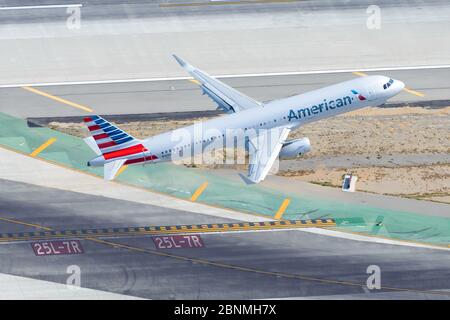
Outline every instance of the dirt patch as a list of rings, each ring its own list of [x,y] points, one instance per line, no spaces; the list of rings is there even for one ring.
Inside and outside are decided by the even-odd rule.
[[[379,167],[344,169],[336,169],[322,168],[317,170],[301,171],[286,171],[278,173],[280,175],[328,186],[341,187],[344,174],[349,173],[358,176],[357,190],[372,192],[376,193],[408,196],[417,198],[439,200],[442,196],[442,201],[446,202],[446,197],[450,195],[450,164],[443,164],[441,165],[392,167],[394,168]]]

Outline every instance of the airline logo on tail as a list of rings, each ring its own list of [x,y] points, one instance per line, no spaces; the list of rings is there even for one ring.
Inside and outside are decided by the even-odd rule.
[[[84,140],[88,145],[98,156],[87,163],[90,166],[104,166],[104,178],[108,180],[112,180],[123,165],[143,162],[156,159],[156,157],[151,155],[146,156],[147,148],[145,148],[141,141],[133,137],[129,134],[118,128],[99,116],[93,115],[83,119],[92,136],[85,139]]]
[[[110,151],[120,149],[126,144],[128,145],[135,139],[131,136],[123,131],[114,126],[102,118],[98,116],[92,116],[84,118],[84,121],[88,128],[99,149],[104,153],[103,151]]]

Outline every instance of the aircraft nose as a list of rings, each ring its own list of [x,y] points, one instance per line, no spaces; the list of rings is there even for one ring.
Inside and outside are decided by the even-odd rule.
[[[405,85],[402,81],[398,80],[395,80],[394,83],[394,89],[396,92],[396,94],[401,92],[405,87]]]

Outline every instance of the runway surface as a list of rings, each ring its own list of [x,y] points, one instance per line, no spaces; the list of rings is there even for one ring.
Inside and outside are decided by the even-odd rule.
[[[46,86],[36,88],[42,91],[94,110],[93,113],[110,115],[117,114],[130,114],[163,113],[169,115],[176,112],[185,112],[210,111],[215,110],[216,106],[207,96],[202,96],[200,88],[195,84],[187,80],[133,82],[101,84]],[[228,84],[250,96],[260,101],[266,101],[298,94],[357,77],[359,76],[349,72],[344,73],[250,77],[222,79]],[[422,95],[403,92],[389,101],[389,103],[407,103],[433,106],[426,101],[435,101],[450,100],[450,67],[439,69],[425,69],[369,72],[365,74],[383,74],[404,81],[409,88]],[[71,106],[62,103],[20,88],[0,88],[0,111],[23,118],[32,117],[49,117],[80,116],[86,114],[86,110]]]
[[[367,277],[367,266],[375,264],[381,268],[381,286],[392,288],[374,291],[403,298],[423,298],[448,299],[450,294],[441,291],[450,287],[450,256],[444,251],[364,242],[335,238],[299,231],[211,234],[201,234],[205,247],[200,248],[156,250],[151,237],[141,237],[110,239],[103,243],[82,239],[84,254],[60,256],[35,256],[29,243],[0,244],[0,255],[9,259],[0,259],[0,272],[66,284],[68,265],[78,265],[81,270],[82,287],[153,299],[242,299],[350,295],[356,295],[371,298],[371,293],[364,289]],[[189,223],[194,222],[199,223],[218,220],[203,215],[171,210],[170,215],[166,214],[168,209],[36,186],[0,179],[0,209],[2,217],[49,227],[97,226],[106,227],[121,225],[131,217],[144,223],[165,222]],[[0,232],[23,231],[35,231],[35,227],[21,225],[0,220]],[[108,218],[104,219],[103,211],[108,213]],[[433,294],[425,290],[440,291]]]

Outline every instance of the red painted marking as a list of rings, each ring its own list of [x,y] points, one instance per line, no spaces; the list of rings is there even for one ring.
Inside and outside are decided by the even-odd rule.
[[[145,157],[140,158],[132,159],[127,160],[124,164],[126,165],[138,163],[152,160],[159,159],[154,155],[152,155],[148,157],[143,158]]]
[[[90,117],[86,117],[82,120],[85,122],[90,122],[94,120]]]
[[[61,255],[83,254],[84,250],[79,240],[65,240],[61,241],[50,241],[34,242],[30,244],[36,256]]]
[[[205,247],[200,235],[174,235],[172,236],[153,236],[152,239],[157,249],[165,249],[186,248],[201,248]]]
[[[138,145],[133,146],[115,151],[110,152],[103,155],[104,156],[105,160],[117,158],[143,152],[148,151],[142,144],[138,144]]]
[[[98,145],[98,146],[100,149],[110,147],[115,145],[117,144],[113,141],[111,141],[109,142],[103,143]]]
[[[92,126],[90,126],[87,128],[91,131],[96,131],[101,129],[100,126],[96,125]]]
[[[95,135],[92,137],[96,140],[98,140],[110,137],[107,135],[109,134],[103,133],[101,134]]]

